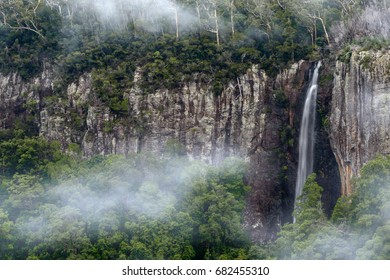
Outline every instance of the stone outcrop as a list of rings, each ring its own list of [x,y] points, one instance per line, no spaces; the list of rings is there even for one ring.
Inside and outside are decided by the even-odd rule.
[[[49,67],[38,77],[28,82],[22,81],[17,74],[0,75],[0,133],[24,125],[29,128],[32,135],[40,135],[51,141],[57,140],[65,152],[76,153],[85,158],[95,155],[122,154],[129,155],[133,153],[146,152],[158,155],[177,153],[215,164],[230,156],[240,157],[251,163],[246,181],[253,188],[248,197],[244,225],[253,240],[259,242],[273,239],[280,225],[291,220],[298,156],[297,148],[300,118],[304,100],[304,94],[312,63],[301,61],[282,71],[275,77],[270,77],[256,65],[236,80],[230,82],[220,94],[215,95],[207,82],[200,82],[195,74],[192,81],[184,83],[174,90],[161,89],[154,92],[145,92],[139,87],[141,71],[135,73],[134,86],[123,93],[128,103],[129,111],[127,115],[116,116],[97,96],[93,89],[91,73],[85,73],[69,85],[58,87],[60,77]],[[338,171],[341,179],[341,192],[348,195],[352,192],[350,178],[358,174],[363,164],[377,155],[390,153],[390,53],[354,52],[349,63],[337,61],[335,66],[325,62],[320,74],[318,124],[315,171],[319,182],[324,188],[324,201],[330,212],[339,193]]]
[[[289,190],[289,186],[281,184],[281,170],[283,166],[294,165],[294,159],[288,159],[288,145],[280,137],[283,130],[292,130],[296,119],[296,108],[301,98],[300,94],[305,83],[310,64],[303,61],[282,72],[276,77],[271,78],[256,65],[236,80],[229,83],[220,95],[214,95],[210,85],[204,82],[198,82],[195,74],[193,81],[185,83],[175,90],[160,89],[152,93],[146,93],[139,87],[141,71],[135,73],[134,87],[124,92],[124,98],[128,101],[129,113],[125,116],[117,116],[104,104],[100,101],[93,89],[91,75],[87,73],[80,76],[77,81],[59,90],[55,87],[59,80],[54,71],[47,70],[40,76],[29,82],[24,82],[15,74],[0,77],[0,121],[2,129],[15,128],[15,122],[19,118],[23,123],[28,116],[41,136],[51,141],[57,140],[65,152],[79,152],[82,157],[88,158],[94,155],[121,154],[129,155],[133,153],[146,152],[161,155],[174,152],[215,164],[230,156],[240,157],[251,163],[247,181],[253,187],[249,197],[244,224],[254,240],[261,241],[272,238],[283,219],[283,199],[294,192]]]
[[[341,194],[348,195],[352,193],[351,178],[355,175],[359,175],[361,167],[368,161],[380,154],[390,154],[390,52],[354,51],[348,63],[337,61],[335,69],[332,104],[332,110],[330,118],[330,137],[333,149],[339,168],[341,180]]]
[[[159,90],[153,93],[145,93],[136,86],[123,94],[129,103],[130,112],[128,117],[118,117],[99,101],[92,88],[91,74],[81,75],[77,81],[69,85],[61,94],[55,93],[55,79],[50,71],[46,71],[32,81],[24,82],[15,74],[0,77],[0,95],[1,107],[0,124],[3,129],[12,128],[15,120],[20,114],[33,115],[35,123],[39,129],[39,134],[49,140],[58,140],[65,151],[70,143],[81,144],[83,156],[87,158],[97,154],[126,154],[146,151],[164,154],[167,144],[176,139],[183,147],[183,151],[190,157],[216,164],[228,156],[238,156],[248,159],[256,147],[255,142],[261,142],[261,145],[277,148],[279,143],[268,143],[272,137],[278,138],[278,127],[271,121],[274,117],[270,111],[272,106],[276,107],[273,94],[275,89],[281,90],[288,103],[295,103],[300,90],[292,90],[297,74],[301,74],[298,63],[289,70],[283,72],[275,79],[271,79],[255,65],[244,75],[229,84],[219,96],[215,95],[207,84],[202,84],[195,81],[183,84],[180,88],[173,90]],[[291,122],[295,114],[291,104],[286,121]],[[266,125],[272,125],[273,129],[266,130]],[[304,81],[304,76],[300,75],[301,85]]]

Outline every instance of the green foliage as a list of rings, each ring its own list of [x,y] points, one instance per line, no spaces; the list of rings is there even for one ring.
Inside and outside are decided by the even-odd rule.
[[[81,155],[81,148],[79,144],[74,143],[70,143],[68,146],[68,151],[73,155]]]
[[[14,110],[20,114],[11,127],[0,131],[0,259],[263,259],[271,258],[316,259],[389,259],[389,182],[390,158],[382,157],[367,164],[354,182],[356,190],[352,196],[340,198],[329,221],[321,209],[321,189],[313,175],[309,177],[294,213],[296,223],[284,225],[275,244],[255,245],[249,242],[242,227],[242,214],[248,189],[243,179],[247,167],[241,161],[230,160],[218,167],[183,160],[180,156],[185,154],[185,148],[176,140],[166,141],[163,158],[157,159],[150,155],[110,156],[98,156],[81,162],[79,145],[73,142],[67,149],[73,156],[60,155],[58,143],[45,141],[37,136],[38,102],[29,101]],[[354,18],[353,8],[363,8],[361,3],[348,5],[341,9],[339,1],[311,1],[303,8],[300,1],[271,1],[232,1],[233,9],[221,3],[216,11],[218,18],[230,23],[235,31],[222,25],[218,32],[220,44],[215,43],[215,35],[201,25],[189,30],[181,30],[178,38],[167,20],[153,19],[154,31],[147,30],[139,18],[133,18],[127,27],[116,29],[108,26],[88,11],[75,11],[76,16],[62,17],[56,8],[49,7],[45,0],[33,11],[34,1],[0,1],[0,71],[7,74],[15,72],[24,80],[32,79],[52,64],[62,79],[55,82],[55,95],[43,97],[44,106],[53,111],[69,83],[77,81],[81,74],[91,73],[93,90],[98,99],[93,101],[108,106],[115,118],[103,124],[105,133],[112,133],[116,121],[127,121],[132,109],[126,97],[135,79],[141,78],[140,90],[146,95],[160,89],[180,89],[190,80],[204,83],[218,95],[253,64],[257,64],[272,77],[293,62],[302,59],[319,59],[328,45],[327,30],[332,22],[345,18]],[[368,36],[351,44],[359,44],[362,51],[388,49],[388,41]],[[69,119],[76,130],[84,129],[83,111],[69,111]],[[284,146],[292,147],[294,131],[288,125],[279,133]],[[274,91],[274,102],[281,108],[286,108],[289,103],[282,91]],[[339,53],[338,60],[349,64],[353,47],[347,46]],[[372,58],[367,54],[359,63],[368,69]],[[202,9],[199,21],[211,23]],[[284,165],[280,173],[285,182],[288,165]],[[320,84],[330,82],[332,77],[328,75],[320,79]],[[186,1],[189,10],[194,9],[195,1]],[[323,118],[323,125],[327,126],[327,119]]]
[[[275,258],[274,253],[275,255],[275,248],[274,244],[266,244],[262,245],[252,245],[248,251],[248,259],[254,260],[258,260],[273,259]]]
[[[173,89],[181,87],[182,83],[195,77],[208,83],[211,83],[211,87],[216,95],[220,94],[228,82],[232,80],[239,75],[244,73],[250,64],[241,60],[241,56],[236,50],[234,45],[227,44],[221,47],[216,46],[215,43],[206,37],[200,39],[191,37],[178,41],[173,36],[165,36],[150,45],[150,51],[142,62],[144,75],[143,74],[142,88],[147,92],[151,92],[158,89],[163,88]],[[254,49],[253,52],[258,52]]]
[[[344,224],[348,223],[351,219],[350,214],[351,216],[351,200],[348,196],[343,196],[338,199],[338,200],[336,204],[332,213],[331,220],[336,224]]]
[[[249,242],[242,228],[242,214],[248,189],[242,181],[247,167],[243,162],[233,159],[228,160],[218,167],[212,167],[200,162],[189,162],[174,154],[168,154],[160,160],[149,155],[114,156],[106,157],[98,156],[86,161],[80,161],[70,157],[56,156],[58,149],[37,138],[3,141],[0,146],[6,163],[0,189],[0,234],[1,258],[6,259],[245,259],[271,259],[276,258],[299,259],[389,259],[388,237],[390,210],[390,158],[384,156],[367,163],[361,171],[361,176],[353,181],[355,189],[353,196],[340,198],[333,212],[331,220],[327,219],[321,207],[321,187],[316,183],[314,174],[308,178],[294,213],[296,223],[284,225],[275,244],[255,245]],[[12,163],[20,173],[11,172]],[[37,156],[37,149],[44,158]],[[8,148],[14,152],[7,154]],[[46,176],[44,181],[41,174]]]
[[[360,177],[354,179],[355,192],[350,197],[341,197],[335,206],[330,222],[325,216],[321,208],[321,188],[315,183],[313,175],[309,177],[305,185],[303,194],[294,213],[296,220],[295,224],[288,224],[283,227],[276,242],[276,250],[279,258],[308,259],[390,259],[389,245],[390,191],[390,157],[381,156],[369,162],[362,168]]]
[[[119,65],[115,70],[111,68],[95,70],[92,75],[93,83],[94,88],[101,101],[108,105],[112,112],[117,113],[115,114],[125,115],[129,113],[128,101],[124,99],[125,90],[131,87],[132,71],[124,62],[123,65]]]
[[[40,72],[43,68],[46,61],[53,59],[60,50],[58,44],[61,32],[62,20],[59,14],[45,5],[41,5],[37,10],[33,18],[26,21],[32,20],[26,24],[30,24],[33,21],[41,36],[34,32],[26,29],[12,29],[8,28],[4,25],[0,25],[0,59],[2,62],[0,66],[0,71],[3,73],[17,72],[22,79],[29,80]],[[10,18],[11,22],[9,22],[12,26],[16,26],[16,20],[22,21],[26,19],[20,19],[20,15],[16,15],[15,18]],[[1,5],[8,5],[6,3]],[[8,1],[11,3],[14,1]]]
[[[340,52],[340,53],[337,58],[338,60],[347,64],[349,64],[352,55],[352,51],[350,46],[345,46]]]
[[[14,248],[13,243],[15,239],[13,235],[13,231],[14,223],[8,219],[8,215],[4,210],[0,208],[0,258],[1,260],[12,259],[12,252]]]
[[[360,259],[388,260],[390,256],[390,225],[388,221],[387,223],[379,227],[375,230],[374,234],[370,240],[366,241],[363,247],[357,250],[357,258]]]
[[[134,155],[127,158],[122,156],[96,157],[86,161],[78,162],[66,156],[47,166],[47,177],[44,181],[40,176],[28,174],[16,174],[11,178],[3,182],[5,199],[0,206],[0,245],[3,250],[0,256],[4,259],[201,259],[207,258],[220,259],[247,259],[247,241],[241,225],[244,206],[244,199],[248,189],[242,181],[247,166],[239,160],[229,160],[219,167],[212,167],[200,162],[191,162],[179,157],[158,159],[147,155]]]
[[[328,221],[321,207],[321,198],[322,188],[316,183],[314,173],[307,178],[302,195],[298,200],[297,206],[294,212],[295,224],[288,224],[283,227],[276,242],[276,246],[279,258],[296,259],[350,259],[352,256],[352,250],[349,246],[344,233]]]
[[[294,7],[289,5],[284,9],[270,1],[266,4],[275,17],[270,23],[268,17],[259,17],[251,13],[244,3],[234,3],[233,17],[225,20],[235,19],[235,36],[231,36],[229,29],[221,28],[219,32],[223,43],[218,46],[209,32],[182,28],[179,40],[167,22],[154,22],[162,32],[157,31],[151,32],[136,26],[139,19],[134,18],[127,28],[109,28],[92,13],[75,11],[75,16],[61,17],[58,9],[49,6],[43,1],[35,15],[29,7],[22,11],[29,13],[37,27],[36,33],[30,30],[0,27],[0,37],[2,44],[0,55],[5,66],[0,70],[4,73],[18,72],[23,78],[30,79],[42,70],[45,63],[55,61],[62,75],[61,81],[57,84],[59,92],[63,92],[67,84],[77,79],[84,72],[94,72],[94,87],[102,101],[118,114],[126,113],[128,108],[123,100],[124,90],[131,86],[136,66],[142,66],[143,90],[147,93],[162,88],[171,89],[181,87],[184,81],[196,74],[210,84],[215,94],[220,94],[229,82],[245,72],[251,63],[261,64],[267,72],[274,74],[291,62],[308,56],[311,51],[310,34],[300,16],[295,14]],[[228,14],[223,9],[230,9],[229,5],[220,5],[218,13],[222,19]],[[18,12],[23,8],[4,3],[6,10],[12,6],[11,10]],[[259,26],[274,27],[264,32],[259,30]],[[195,2],[189,1],[189,8],[195,10]],[[254,29],[248,31],[248,26]]]
[[[25,175],[15,174],[12,178],[10,182],[6,185],[6,189],[8,193],[8,199],[3,203],[10,208],[10,212],[13,217],[18,216],[22,212],[27,212],[27,213],[35,211],[42,198],[43,192],[44,194],[44,189],[40,182],[38,177],[31,175]]]
[[[70,111],[69,114],[72,126],[72,128],[76,129],[76,130],[80,131],[84,129],[86,124],[82,117],[74,110],[68,110]]]
[[[390,207],[389,201],[390,197],[390,157],[381,156],[366,164],[361,171],[361,176],[355,180],[354,184],[355,188],[355,192],[350,198],[350,219],[349,221],[351,228],[361,237],[354,243],[357,248],[356,257],[366,259],[390,259],[387,241],[387,235],[389,219]],[[383,242],[381,246],[378,245],[378,242]]]
[[[375,52],[388,49],[389,44],[389,40],[383,38],[373,37],[365,36],[367,37],[360,38],[349,43],[341,50],[339,52],[337,59],[347,64],[349,64],[352,54],[352,45],[360,54],[361,52],[365,53],[363,57],[359,60],[359,64],[365,68],[370,70],[370,64],[373,58],[370,52]]]
[[[359,65],[361,65],[363,69],[369,69],[367,70],[373,69],[372,63],[374,59],[375,58],[371,56],[371,55],[367,53],[367,54],[364,55],[359,61]]]
[[[197,257],[202,258],[207,255],[207,258],[216,259],[223,255],[227,256],[232,254],[232,248],[240,248],[248,242],[241,226],[242,220],[241,214],[245,206],[244,202],[245,194],[248,190],[242,180],[244,174],[245,166],[239,162],[234,160],[228,161],[218,169],[209,169],[206,174],[194,178],[193,182],[193,186],[186,196],[184,205],[192,215],[194,222],[194,239]]]
[[[364,166],[361,171],[361,175],[354,183],[355,188],[356,188],[352,203],[357,204],[354,211],[355,219],[363,214],[372,214],[379,213],[382,207],[386,206],[388,201],[387,199],[389,194],[390,168],[390,157],[381,156],[371,161]]]
[[[55,142],[50,143],[43,139],[38,137],[33,138],[13,139],[6,141],[0,142],[0,174],[10,176],[16,173],[33,173],[46,174],[46,167],[49,162],[54,162],[60,159],[61,155],[59,149],[59,143]]]
[[[386,49],[390,48],[389,47],[389,40],[384,38],[372,37],[364,37],[357,40],[353,41],[354,44],[356,44],[361,47],[361,51],[378,51]]]

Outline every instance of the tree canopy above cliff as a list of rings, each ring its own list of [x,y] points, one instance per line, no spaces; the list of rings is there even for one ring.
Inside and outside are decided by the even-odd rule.
[[[178,0],[151,0],[147,1],[121,0],[100,1],[84,0],[20,0],[0,2],[0,72],[5,74],[16,72],[25,80],[32,78],[48,67],[54,68],[61,78],[56,84],[58,94],[64,93],[66,86],[85,72],[92,73],[94,89],[101,101],[109,107],[114,114],[128,115],[128,107],[124,99],[124,92],[132,86],[136,69],[142,72],[142,93],[154,92],[158,88],[176,89],[196,74],[197,78],[211,84],[214,94],[219,95],[231,80],[235,80],[253,64],[257,64],[272,77],[291,63],[302,59],[317,60],[334,50],[341,49],[347,44],[371,38],[368,45],[387,46],[386,40],[390,37],[390,7],[386,0],[364,0],[359,1],[339,0]]]
[[[38,73],[43,67],[44,63],[56,61],[59,65],[63,57],[68,63],[75,55],[78,61],[70,65],[64,64],[72,71],[83,71],[107,66],[102,57],[109,55],[117,56],[124,53],[114,42],[107,48],[104,42],[112,42],[114,37],[118,38],[126,45],[132,44],[136,46],[128,51],[135,65],[145,63],[144,57],[157,51],[171,56],[166,44],[173,44],[165,38],[173,38],[182,45],[186,45],[188,41],[197,41],[202,47],[196,51],[180,46],[179,53],[191,51],[191,62],[199,64],[197,60],[211,60],[237,63],[242,62],[258,63],[271,72],[276,71],[292,61],[304,58],[318,58],[320,50],[365,36],[374,35],[387,38],[389,34],[389,4],[383,0],[363,0],[359,1],[337,0],[324,1],[320,0],[177,0],[151,0],[147,1],[121,0],[102,1],[50,0],[20,0],[16,1],[1,1],[0,6],[0,57],[3,63],[0,70],[4,73],[17,70],[22,77],[29,78]],[[221,58],[214,58],[213,47],[222,49]],[[175,66],[176,61],[172,60],[166,67]],[[205,65],[202,70],[209,69],[209,65]]]

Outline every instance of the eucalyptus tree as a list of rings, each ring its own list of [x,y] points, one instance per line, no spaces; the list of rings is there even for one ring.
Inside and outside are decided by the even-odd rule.
[[[0,2],[0,27],[2,26],[14,30],[27,30],[34,33],[38,35],[42,38],[44,38],[42,31],[38,23],[38,19],[37,12],[41,5],[45,5],[43,0],[5,0]]]
[[[255,0],[244,0],[242,6],[244,11],[249,14],[249,25],[255,26],[261,30],[267,36],[268,40],[273,29],[274,21],[275,9],[273,9],[271,5],[271,1],[267,0],[261,0],[263,1]]]

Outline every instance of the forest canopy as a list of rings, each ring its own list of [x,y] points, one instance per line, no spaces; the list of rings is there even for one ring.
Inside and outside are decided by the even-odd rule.
[[[128,157],[120,156],[98,157],[83,161],[76,161],[66,155],[50,162],[41,161],[35,166],[1,177],[0,194],[0,259],[217,259],[246,258],[245,248],[250,245],[241,225],[246,193],[250,190],[242,181],[247,165],[238,159],[228,159],[220,167],[212,167],[200,162],[192,162],[180,157],[158,159],[150,155],[139,154]],[[13,157],[21,159],[32,152],[26,151]],[[1,169],[8,171],[7,166]]]
[[[379,157],[365,165],[360,176],[353,181],[356,191],[352,196],[340,198],[330,218],[325,215],[321,203],[322,188],[318,185],[313,174],[307,181],[294,213],[297,222],[283,226],[276,240],[266,244],[255,244],[251,242],[242,226],[246,195],[250,189],[245,183],[246,164],[241,160],[230,158],[216,168],[197,161],[190,161],[174,154],[161,158],[156,158],[149,154],[135,154],[128,157],[120,156],[96,157],[81,161],[61,153],[53,147],[34,165],[26,165],[11,174],[8,166],[1,166],[0,205],[0,259],[276,259],[390,259],[390,251],[387,247],[389,233],[390,157]],[[14,154],[13,163],[28,158],[40,149],[49,145],[42,139],[34,139],[41,144]],[[0,144],[1,148],[8,146],[8,142]],[[1,161],[7,155],[1,152]]]
[[[94,88],[101,100],[116,114],[125,116],[129,109],[123,97],[123,90],[131,87],[137,67],[142,71],[142,91],[150,94],[158,88],[176,88],[185,81],[197,75],[197,79],[204,80],[210,83],[215,94],[220,94],[228,82],[242,74],[253,64],[260,65],[269,75],[274,76],[294,62],[302,59],[317,60],[330,52],[336,53],[342,48],[346,54],[350,44],[370,45],[379,48],[388,47],[390,9],[386,0],[362,0],[358,1],[336,0],[191,0],[113,0],[109,1],[75,0],[19,0],[15,1],[1,1],[0,6],[0,72],[7,74],[16,72],[25,80],[31,79],[49,67],[57,70],[63,79],[56,84],[58,95],[64,94],[66,85],[74,81],[83,73],[92,73]]]
[[[19,0],[17,1],[1,1],[0,6],[0,28],[2,72],[18,71],[27,80],[40,72],[46,63],[54,63],[60,67],[70,80],[84,71],[112,71],[117,74],[112,79],[131,74],[137,66],[144,66],[147,70],[154,69],[145,82],[153,87],[158,82],[173,78],[169,75],[179,69],[183,69],[181,78],[196,71],[209,75],[223,83],[227,73],[234,75],[245,70],[250,62],[260,64],[272,74],[291,62],[304,58],[315,58],[325,51],[366,37],[389,38],[389,30],[385,28],[388,18],[389,9],[387,1],[373,0],[350,1],[342,0],[288,0],[150,0],[146,1],[122,0],[101,1],[83,0]],[[166,81],[165,86],[173,86],[179,81]]]

